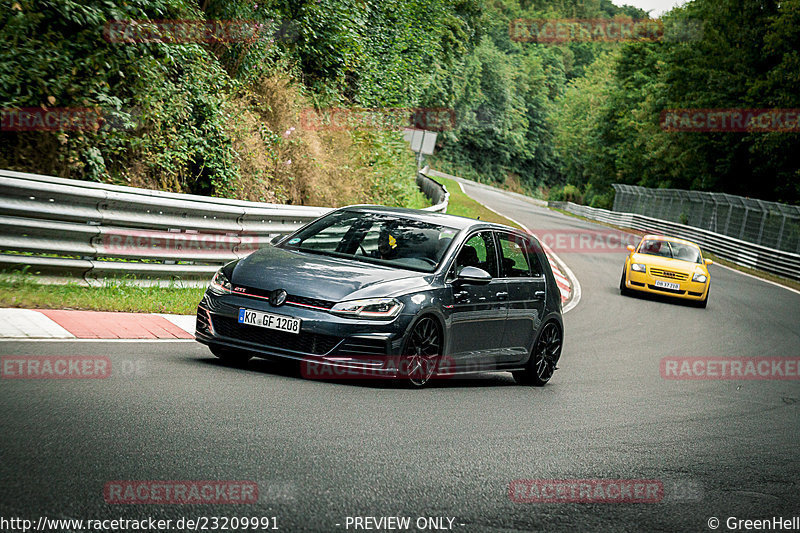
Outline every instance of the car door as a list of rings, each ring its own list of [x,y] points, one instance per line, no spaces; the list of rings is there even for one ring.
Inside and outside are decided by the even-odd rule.
[[[480,370],[494,361],[503,339],[507,309],[507,293],[506,283],[498,278],[498,264],[494,236],[490,230],[484,230],[469,236],[461,247],[448,275],[448,289],[451,293],[452,301],[450,348],[449,352],[458,371],[469,370]],[[470,285],[457,282],[456,278],[460,270],[468,265],[483,269],[492,276],[492,281],[483,285]]]
[[[502,344],[503,348],[498,354],[498,364],[522,362],[526,359],[545,309],[546,279],[536,252],[536,242],[528,236],[515,233],[496,231],[497,247],[500,260],[500,276],[506,283],[508,294],[508,306],[507,317]]]

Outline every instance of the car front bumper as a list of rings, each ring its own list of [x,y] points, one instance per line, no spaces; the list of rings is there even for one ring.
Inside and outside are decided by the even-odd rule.
[[[217,295],[207,291],[197,310],[195,334],[195,339],[203,344],[245,351],[256,357],[299,361],[313,371],[326,366],[366,370],[377,375],[394,375],[396,371],[396,356],[400,356],[406,331],[414,316],[402,314],[390,321],[358,320],[339,317],[323,310],[296,306],[288,304],[276,307],[265,301],[234,294]],[[288,333],[250,325],[238,324],[239,308],[255,310],[297,318],[302,321],[300,333]]]
[[[710,279],[704,283],[694,282],[690,279],[681,281],[679,280],[659,277],[652,275],[648,267],[647,273],[634,271],[627,267],[625,282],[627,288],[632,290],[699,301],[705,299],[710,285]],[[678,283],[680,289],[674,290],[655,286],[656,280]]]

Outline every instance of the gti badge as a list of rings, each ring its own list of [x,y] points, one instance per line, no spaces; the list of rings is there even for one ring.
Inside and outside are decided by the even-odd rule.
[[[287,296],[287,292],[282,289],[277,289],[279,290],[272,291],[270,295],[269,300],[272,305],[276,307],[283,305],[285,303]]]

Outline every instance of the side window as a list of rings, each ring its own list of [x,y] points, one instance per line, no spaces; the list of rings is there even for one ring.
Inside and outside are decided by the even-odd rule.
[[[524,246],[528,262],[532,276],[540,276],[544,274],[541,262],[539,258],[539,252],[541,251],[541,247],[539,243],[530,237],[526,237],[524,240]]]
[[[502,277],[508,278],[531,277],[531,271],[526,250],[528,244],[525,239],[519,236],[505,233],[498,233],[498,237],[500,245],[501,261]]]
[[[468,239],[459,252],[455,262],[455,273],[458,274],[465,266],[472,266],[483,269],[493,277],[497,277],[496,259],[494,243],[491,232],[486,231],[474,235]]]

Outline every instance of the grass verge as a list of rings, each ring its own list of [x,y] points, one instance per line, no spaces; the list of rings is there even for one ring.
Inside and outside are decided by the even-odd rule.
[[[465,194],[461,189],[458,182],[437,176],[434,181],[444,184],[450,194],[447,213],[485,221],[498,223],[507,225],[521,229],[519,225],[489,209]]]
[[[108,281],[103,286],[89,287],[75,283],[59,285],[38,283],[32,275],[24,274],[5,274],[0,277],[0,307],[9,307],[33,309],[70,309],[106,311],[144,312],[182,314],[194,314],[198,303],[204,292],[203,288],[166,287],[143,287],[120,281]]]

